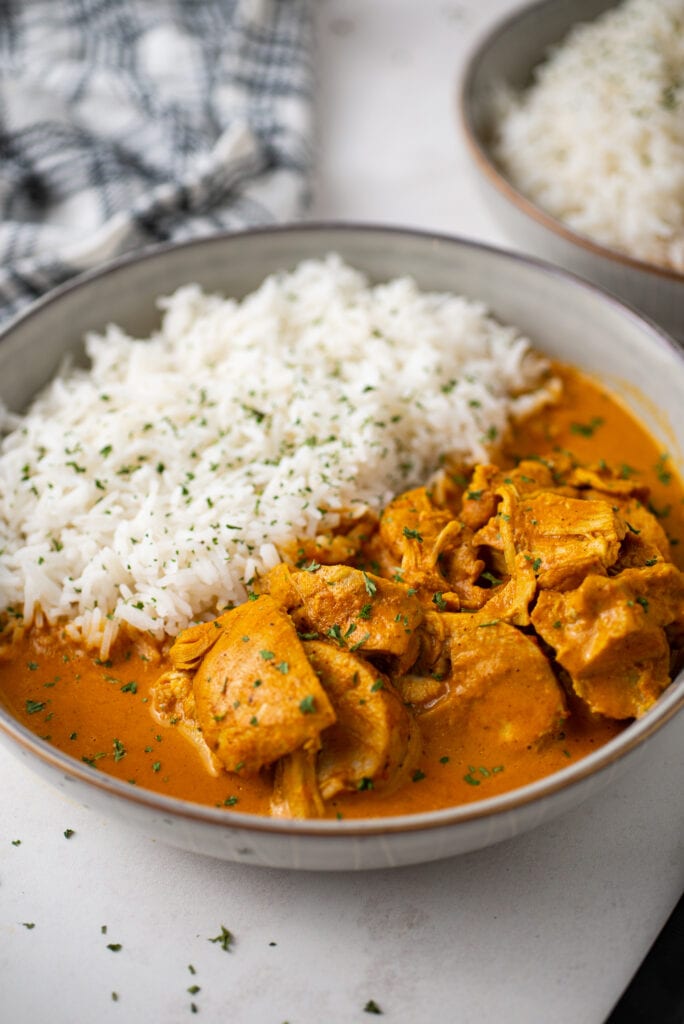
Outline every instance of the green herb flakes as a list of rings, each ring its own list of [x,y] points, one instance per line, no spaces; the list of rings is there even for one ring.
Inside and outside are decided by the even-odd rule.
[[[371,1014],[378,1015],[382,1015],[383,1011],[380,1007],[375,1000],[371,999],[364,1005],[364,1012]]]
[[[221,930],[218,935],[207,940],[212,943],[220,945],[221,949],[226,952],[230,951],[231,946],[234,942],[234,937],[232,933],[221,924]]]
[[[299,707],[301,714],[311,714],[316,712],[316,706],[315,697],[312,695],[308,695],[300,701]]]

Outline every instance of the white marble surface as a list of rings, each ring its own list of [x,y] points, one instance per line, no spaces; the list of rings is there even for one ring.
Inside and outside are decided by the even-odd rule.
[[[373,998],[391,1024],[500,1024],[601,1024],[680,894],[684,883],[684,719],[664,732],[651,758],[603,794],[556,823],[495,848],[424,867],[363,874],[297,874],[230,865],[159,846],[67,801],[0,749],[0,1021],[15,1024],[109,1022],[173,1024],[191,1019],[194,1001],[198,1020],[253,1024],[347,1024],[375,1019],[362,1009]],[[511,4],[501,0],[457,3],[443,0],[324,0],[319,5],[319,171],[313,215],[322,218],[367,220],[443,230],[498,243],[505,241],[478,202],[455,121],[455,82],[466,51],[478,34]],[[237,936],[231,953],[208,941],[223,924]]]

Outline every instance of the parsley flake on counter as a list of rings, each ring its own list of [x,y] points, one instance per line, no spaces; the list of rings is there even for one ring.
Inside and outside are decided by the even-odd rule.
[[[234,941],[234,937],[232,933],[221,924],[221,931],[219,935],[208,939],[211,943],[219,944],[222,950],[229,952]]]
[[[119,952],[123,948],[121,943],[109,943],[106,948],[113,952]]]
[[[371,999],[364,1005],[364,1012],[371,1014],[380,1015],[384,1014],[382,1010],[375,1000]]]
[[[66,839],[68,839],[72,838],[75,834],[75,830],[74,830],[70,828],[66,828],[63,834]]]
[[[22,922],[23,928],[24,926],[27,930],[31,930],[35,928],[35,922]]]

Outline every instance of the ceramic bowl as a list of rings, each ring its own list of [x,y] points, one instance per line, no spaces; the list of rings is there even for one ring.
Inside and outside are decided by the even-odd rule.
[[[132,335],[147,336],[159,322],[154,298],[190,281],[238,298],[257,286],[267,274],[334,251],[376,281],[409,274],[425,289],[454,291],[485,302],[496,316],[527,333],[539,349],[602,379],[627,402],[679,463],[684,449],[684,356],[666,336],[613,298],[551,266],[450,237],[363,226],[306,225],[220,236],[160,249],[120,261],[54,291],[9,326],[0,337],[0,398],[17,411],[52,377],[67,352],[78,358],[84,333],[115,321]],[[11,750],[60,789],[86,805],[165,842],[227,860],[299,869],[353,869],[387,867],[437,859],[486,846],[548,821],[607,785],[640,756],[658,757],[659,732],[684,704],[684,673],[644,717],[587,758],[543,780],[503,795],[447,810],[376,820],[312,821],[274,820],[188,803],[129,786],[63,754],[27,730],[0,707],[0,734]]]
[[[592,20],[614,5],[617,0],[542,0],[499,22],[477,47],[468,60],[459,88],[459,109],[462,128],[481,192],[499,225],[520,248],[566,268],[601,286],[641,310],[680,340],[684,342],[684,275],[623,255],[573,231],[522,195],[503,175],[492,154],[495,90],[503,84],[519,91],[531,82],[533,69],[544,59],[549,47],[560,42],[574,24]]]

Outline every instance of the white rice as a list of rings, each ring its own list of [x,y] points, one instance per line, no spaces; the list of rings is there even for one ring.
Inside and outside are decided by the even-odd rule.
[[[422,293],[409,278],[370,288],[363,276],[333,256],[270,278],[242,302],[228,301],[189,285],[159,303],[164,312],[160,331],[148,340],[130,338],[115,326],[87,338],[88,371],[65,368],[22,418],[15,418],[0,450],[0,608],[11,608],[28,622],[68,622],[72,631],[106,654],[122,622],[160,639],[246,598],[250,580],[279,562],[278,545],[315,535],[338,521],[337,511],[366,505],[378,511],[396,492],[426,480],[447,451],[469,462],[486,458],[492,439],[500,437],[510,421],[549,399],[555,383],[543,382],[547,367],[514,328],[497,324],[479,304],[451,295]]]
[[[591,23],[578,25],[536,70],[533,84],[520,94],[501,96],[495,155],[506,177],[527,197],[575,230],[597,242],[645,261],[684,271],[684,3],[680,0],[627,0]]]

